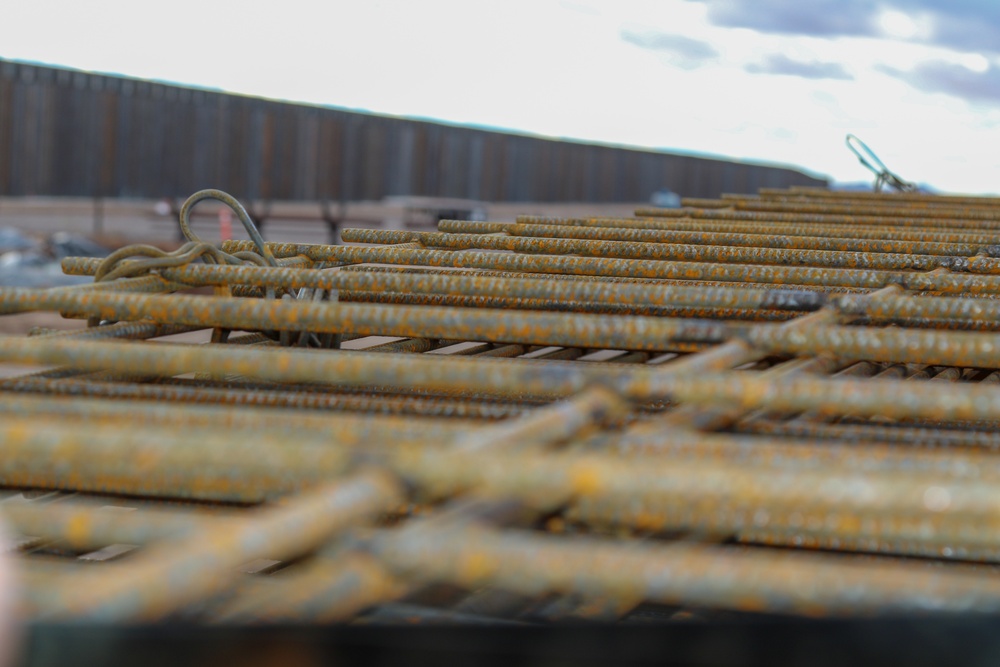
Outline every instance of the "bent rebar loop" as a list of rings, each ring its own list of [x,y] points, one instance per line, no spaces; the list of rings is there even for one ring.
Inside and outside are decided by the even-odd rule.
[[[845,141],[846,145],[858,159],[860,163],[877,176],[872,188],[876,192],[881,192],[883,185],[888,185],[901,192],[914,192],[918,189],[914,183],[902,180],[897,174],[893,173],[863,141],[855,135],[847,134]]]

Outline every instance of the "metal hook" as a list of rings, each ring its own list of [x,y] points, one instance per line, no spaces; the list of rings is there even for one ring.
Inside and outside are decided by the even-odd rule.
[[[184,202],[179,214],[179,224],[182,232],[189,241],[203,242],[193,231],[190,226],[190,214],[194,206],[201,201],[208,199],[214,199],[222,202],[231,208],[237,215],[260,254],[270,266],[276,267],[277,263],[273,255],[266,245],[258,229],[243,205],[234,197],[220,190],[214,189],[204,189],[193,194]]]
[[[873,188],[876,192],[881,191],[883,185],[887,184],[903,192],[912,192],[917,190],[916,185],[903,180],[889,169],[867,145],[855,135],[848,133],[845,142],[847,146],[855,155],[860,163],[876,175],[876,179]]]
[[[278,263],[269,249],[258,229],[245,208],[235,197],[223,191],[216,189],[205,189],[194,193],[183,203],[179,215],[179,224],[182,232],[190,241],[201,242],[200,238],[194,233],[190,226],[190,215],[194,206],[201,201],[208,199],[214,199],[222,202],[235,212],[262,257],[269,267],[277,267]],[[229,332],[221,328],[216,328],[213,332],[213,342],[224,342],[228,337]],[[269,286],[266,291],[266,298],[272,299],[277,296],[276,290]],[[262,332],[270,337],[277,338],[278,334],[274,332]],[[239,261],[236,257],[229,256],[234,261]],[[294,299],[294,294],[290,295]]]

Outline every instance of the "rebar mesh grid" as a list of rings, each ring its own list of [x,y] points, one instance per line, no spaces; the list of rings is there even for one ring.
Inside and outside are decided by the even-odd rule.
[[[795,188],[713,201],[687,200],[680,210],[642,210],[632,219],[519,219],[516,223],[441,221],[438,232],[345,230],[346,245],[298,245],[227,242],[217,249],[191,243],[178,256],[134,247],[103,261],[70,257],[63,270],[98,279],[82,288],[0,289],[0,314],[46,309],[91,322],[85,330],[0,338],[0,362],[43,366],[48,370],[0,380],[0,510],[24,585],[20,611],[26,620],[141,622],[177,619],[211,624],[276,622],[453,623],[645,622],[727,614],[866,615],[900,612],[994,612],[1000,609],[1000,334],[1000,204],[989,198],[851,193]],[[212,343],[184,344],[157,338],[211,328]]]

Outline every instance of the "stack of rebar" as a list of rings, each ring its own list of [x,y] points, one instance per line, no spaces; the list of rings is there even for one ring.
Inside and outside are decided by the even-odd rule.
[[[200,198],[217,197],[242,210],[222,192],[199,193],[180,214],[190,242],[175,253],[134,245],[103,259],[69,258],[65,272],[96,277],[92,285],[44,290],[0,289],[0,314],[47,310],[89,322],[87,328],[0,338],[0,362],[42,368],[0,381],[0,513],[23,585],[19,611],[28,620],[131,622],[178,620],[206,623],[544,623],[580,621],[635,623],[729,614],[836,615],[1000,611],[1000,201],[983,197],[858,193],[797,188],[684,202],[684,208],[640,210],[630,219],[519,219],[516,223],[442,221],[437,232],[345,229],[342,245],[293,245],[255,240],[211,246],[192,235],[183,218]]]

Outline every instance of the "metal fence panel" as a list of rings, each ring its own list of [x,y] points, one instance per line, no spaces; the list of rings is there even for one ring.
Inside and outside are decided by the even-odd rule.
[[[713,197],[723,192],[748,193],[763,187],[825,185],[825,181],[788,168],[549,139],[280,102],[145,81],[26,64],[0,61],[0,196],[176,197],[204,187],[218,187],[250,199],[313,200],[321,199],[370,200],[392,195],[444,196],[501,201],[646,201],[654,190],[664,186],[688,197]]]

